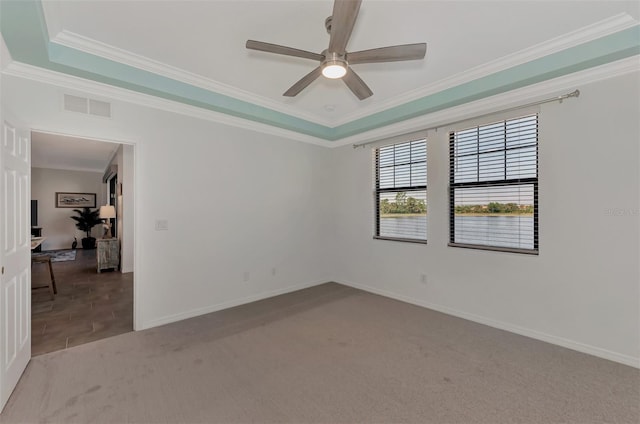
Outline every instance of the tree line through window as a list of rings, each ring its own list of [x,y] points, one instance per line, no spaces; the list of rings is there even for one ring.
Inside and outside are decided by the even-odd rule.
[[[426,214],[426,202],[422,199],[417,199],[411,196],[408,196],[406,192],[398,192],[393,200],[391,201],[387,198],[380,200],[380,213],[383,218],[391,217],[394,215],[403,215],[414,214],[419,215]]]

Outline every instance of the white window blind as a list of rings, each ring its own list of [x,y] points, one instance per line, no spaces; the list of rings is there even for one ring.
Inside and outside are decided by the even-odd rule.
[[[426,139],[421,139],[380,147],[375,150],[375,238],[419,242],[425,242],[427,238],[427,211],[426,192],[427,188],[426,167]]]
[[[479,126],[450,133],[450,245],[455,246],[514,251],[526,253],[537,253],[538,249],[538,118],[536,114]]]

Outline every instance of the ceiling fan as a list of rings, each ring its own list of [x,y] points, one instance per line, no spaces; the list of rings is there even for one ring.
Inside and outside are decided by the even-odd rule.
[[[289,88],[283,95],[289,97],[294,97],[321,75],[331,79],[342,79],[350,90],[361,100],[368,98],[373,94],[371,90],[349,65],[368,63],[402,61],[424,59],[426,51],[426,43],[421,43],[391,46],[355,52],[347,52],[346,47],[354,26],[362,0],[335,0],[333,8],[333,14],[325,20],[325,27],[330,36],[329,47],[320,54],[280,45],[251,40],[246,41],[246,48],[272,53],[320,61],[320,65]]]

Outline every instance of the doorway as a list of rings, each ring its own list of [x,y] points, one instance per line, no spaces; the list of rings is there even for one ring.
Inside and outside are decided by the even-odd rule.
[[[31,198],[38,203],[37,225],[43,240],[40,254],[51,258],[51,270],[37,262],[32,263],[32,286],[43,286],[55,279],[56,292],[52,295],[50,290],[32,290],[32,356],[72,347],[89,342],[133,331],[134,276],[132,255],[133,231],[123,232],[125,220],[133,218],[133,197],[123,199],[122,184],[131,183],[124,191],[133,194],[132,178],[126,178],[133,173],[133,146],[100,140],[36,131],[32,131]],[[116,211],[116,218],[103,218],[91,228],[81,227],[71,217],[89,206],[89,211],[97,213],[103,205],[112,205]],[[61,207],[57,200],[59,193],[77,193],[77,207]],[[87,238],[96,238],[96,248],[82,248]],[[112,255],[106,269],[101,268],[100,259],[106,254]],[[112,239],[107,240],[104,225],[109,219]]]

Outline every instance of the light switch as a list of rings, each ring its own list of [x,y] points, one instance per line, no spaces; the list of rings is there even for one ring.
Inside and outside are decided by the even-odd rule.
[[[155,225],[156,232],[157,231],[168,230],[168,220],[164,219],[157,219]]]

